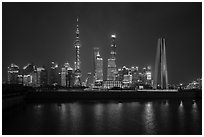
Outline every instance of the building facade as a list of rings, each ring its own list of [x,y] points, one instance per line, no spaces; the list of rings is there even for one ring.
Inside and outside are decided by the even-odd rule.
[[[37,70],[37,85],[38,87],[42,86],[46,86],[47,84],[47,71],[45,67],[44,66],[42,67],[38,67]]]
[[[61,86],[68,87],[73,87],[73,81],[74,77],[72,76],[74,76],[73,71],[73,67],[72,69],[69,63],[66,63],[65,63],[63,68],[62,66],[61,73]]]
[[[116,39],[116,36],[117,35],[113,34],[111,36],[111,47],[110,58],[108,60],[107,76],[107,80],[111,81],[115,81],[117,76],[118,71],[117,73],[116,60],[116,41],[115,43]]]
[[[49,86],[54,85],[58,85],[59,84],[58,71],[58,64],[54,62],[51,62],[51,63],[48,69],[48,85],[51,85]]]
[[[28,63],[27,65],[23,67],[23,73],[22,71],[23,79],[23,85],[26,86],[36,86],[37,84],[37,72],[36,68],[33,63]]]
[[[15,65],[16,64],[11,64],[8,68],[8,72],[7,70],[8,74],[8,84],[19,84],[19,72],[20,74],[19,66]]]
[[[94,70],[95,68],[94,73],[94,82],[102,82],[103,80],[103,59],[100,55],[99,50],[99,48],[95,48],[94,51],[94,62],[95,60],[94,65]]]
[[[120,81],[111,81],[105,80],[107,81],[103,81],[103,88],[106,89],[118,88],[122,88],[122,82]]]

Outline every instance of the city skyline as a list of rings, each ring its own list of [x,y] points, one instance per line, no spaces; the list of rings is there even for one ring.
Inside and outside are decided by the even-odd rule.
[[[117,36],[117,67],[128,66],[138,66],[142,68],[150,65],[153,69],[156,52],[157,40],[160,35],[166,39],[166,49],[168,69],[169,83],[173,84],[183,82],[188,82],[196,78],[201,77],[202,44],[201,34],[202,30],[201,13],[201,4],[197,3],[174,3],[170,4],[162,3],[124,3],[126,4],[116,3],[103,4],[95,3],[86,3],[82,5],[82,3],[37,3],[33,4],[25,3],[21,4],[15,3],[3,3],[3,32],[3,75],[3,80],[6,80],[7,76],[6,70],[10,63],[14,63],[23,68],[27,63],[32,62],[38,67],[46,65],[52,61],[57,62],[61,67],[65,62],[69,62],[74,68],[75,54],[74,42],[75,36],[76,19],[79,15],[80,39],[81,43],[81,68],[84,82],[87,72],[92,72],[93,56],[93,47],[100,47],[100,53],[103,58],[104,67],[104,76],[106,76],[107,60],[109,58],[111,41],[109,36],[115,32]],[[173,21],[173,24],[162,20],[152,22],[152,26],[157,26],[157,28],[150,27],[146,21],[151,20],[152,16],[156,14],[155,18],[163,19],[168,12],[168,21]],[[144,7],[136,10],[136,16],[132,12],[139,6]],[[158,8],[161,8],[165,11],[160,13]],[[168,5],[168,11],[164,8]],[[115,10],[111,9],[111,6],[115,7]],[[122,14],[120,18],[117,12]],[[194,42],[197,46],[191,46]],[[176,10],[171,14],[172,9]],[[145,7],[150,9],[145,11]],[[175,13],[180,9],[180,13]],[[146,13],[146,18],[142,17]],[[66,12],[62,11],[69,11],[72,13]],[[11,22],[18,18],[15,22]],[[101,20],[107,18],[109,20]],[[11,24],[16,23],[15,26]],[[168,27],[172,29],[171,31]]]

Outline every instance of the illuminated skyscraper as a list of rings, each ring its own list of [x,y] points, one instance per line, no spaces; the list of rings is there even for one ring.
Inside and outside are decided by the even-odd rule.
[[[27,86],[31,86],[35,87],[38,86],[38,76],[37,76],[38,74],[36,66],[32,63],[28,63],[27,65],[23,67],[22,80],[24,85]]]
[[[158,41],[157,51],[156,55],[155,66],[155,70],[154,83],[153,87],[156,89],[159,82],[160,79],[161,85],[160,83],[162,89],[168,89],[168,82],[167,67],[166,53],[165,40],[164,38],[159,38]],[[158,77],[160,74],[160,78],[159,80]]]
[[[33,64],[34,63],[28,63],[27,65],[23,67],[23,84],[26,86],[34,86],[32,85],[36,83],[33,83],[37,81],[34,81],[38,78],[36,77],[35,76],[36,76],[35,73],[37,72],[34,72],[36,68]],[[34,79],[33,77],[34,76]]]
[[[73,69],[70,67],[69,63],[65,63],[63,69],[62,67],[61,76],[61,86],[70,87],[72,86],[72,78],[73,72],[72,74]]]
[[[131,69],[132,76],[132,80],[133,84],[137,84],[139,81],[138,82],[139,78],[139,74],[138,70],[139,72],[139,67],[137,66],[132,66]]]
[[[63,67],[61,70],[61,86],[66,86],[66,74],[67,76],[66,72],[67,73],[65,68]]]
[[[76,52],[76,56],[75,67],[75,73],[74,71],[75,75],[74,86],[77,87],[78,87],[82,86],[81,81],[81,76],[80,63],[81,65],[80,58],[80,47],[81,47],[79,35],[80,31],[79,33],[78,17],[77,20],[77,26],[76,35],[76,39],[74,43],[75,48]]]
[[[103,59],[100,55],[99,50],[99,48],[94,48],[94,82],[102,82],[103,80]]]
[[[151,67],[150,66],[144,67],[143,70],[141,77],[142,75],[142,79],[141,79],[143,84],[147,86],[148,85],[150,87],[152,87],[152,76]]]
[[[19,67],[17,65],[13,64],[11,64],[8,68],[8,84],[18,84],[18,79],[19,71]]]
[[[152,86],[152,75],[151,68],[152,67],[148,66],[146,72],[147,84]]]
[[[91,72],[88,72],[87,74],[87,78],[85,80],[85,85],[83,86],[90,87],[92,86],[91,73]]]
[[[34,70],[31,74],[32,78],[32,85],[30,86],[37,87],[37,70],[36,66],[34,66]]]
[[[59,84],[58,77],[58,64],[54,62],[51,62],[51,65],[48,70],[48,84],[51,85],[55,85]]]
[[[113,34],[111,36],[111,47],[110,58],[108,59],[108,63],[107,76],[107,80],[111,80],[112,81],[116,80],[117,71],[116,64],[116,46],[115,39],[116,41],[116,36],[117,35]]]
[[[45,67],[40,67],[38,68],[37,69],[37,86],[43,86],[47,85],[47,71]]]
[[[96,63],[97,55],[99,52],[99,47],[94,47],[93,50],[94,50],[93,54],[94,52],[93,59],[93,83],[95,83],[96,79]],[[90,77],[90,76],[89,75],[89,77]]]

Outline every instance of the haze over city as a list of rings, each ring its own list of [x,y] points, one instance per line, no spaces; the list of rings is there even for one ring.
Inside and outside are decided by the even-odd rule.
[[[82,80],[84,80],[88,72],[93,72],[93,47],[100,47],[100,53],[104,60],[104,76],[106,76],[107,68],[107,60],[110,55],[110,46],[111,42],[110,37],[111,33],[116,33],[117,37],[116,43],[117,45],[117,67],[128,66],[139,66],[140,71],[145,66],[150,66],[154,69],[157,41],[159,37],[165,37],[166,41],[167,60],[169,83],[189,82],[196,78],[201,77],[202,73],[202,11],[202,7],[201,3],[125,3],[37,3],[3,3],[2,26],[2,34],[3,74],[3,80],[7,80],[7,68],[12,62],[22,68],[32,61],[37,66],[46,65],[52,61],[57,62],[61,67],[65,62],[69,62],[74,68],[75,54],[74,44],[76,27],[76,18],[79,17],[80,40],[82,46],[80,50],[81,56],[81,62]]]

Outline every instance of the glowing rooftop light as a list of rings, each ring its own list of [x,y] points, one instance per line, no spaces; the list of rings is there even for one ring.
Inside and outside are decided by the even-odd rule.
[[[46,69],[42,67],[40,67],[36,69],[38,70],[36,71],[42,71]]]
[[[73,68],[69,67],[68,66],[68,70],[73,70]]]
[[[29,65],[32,65],[30,63],[28,64],[22,68],[25,70]]]
[[[112,33],[111,38],[116,38],[116,36],[117,35],[113,34]]]

